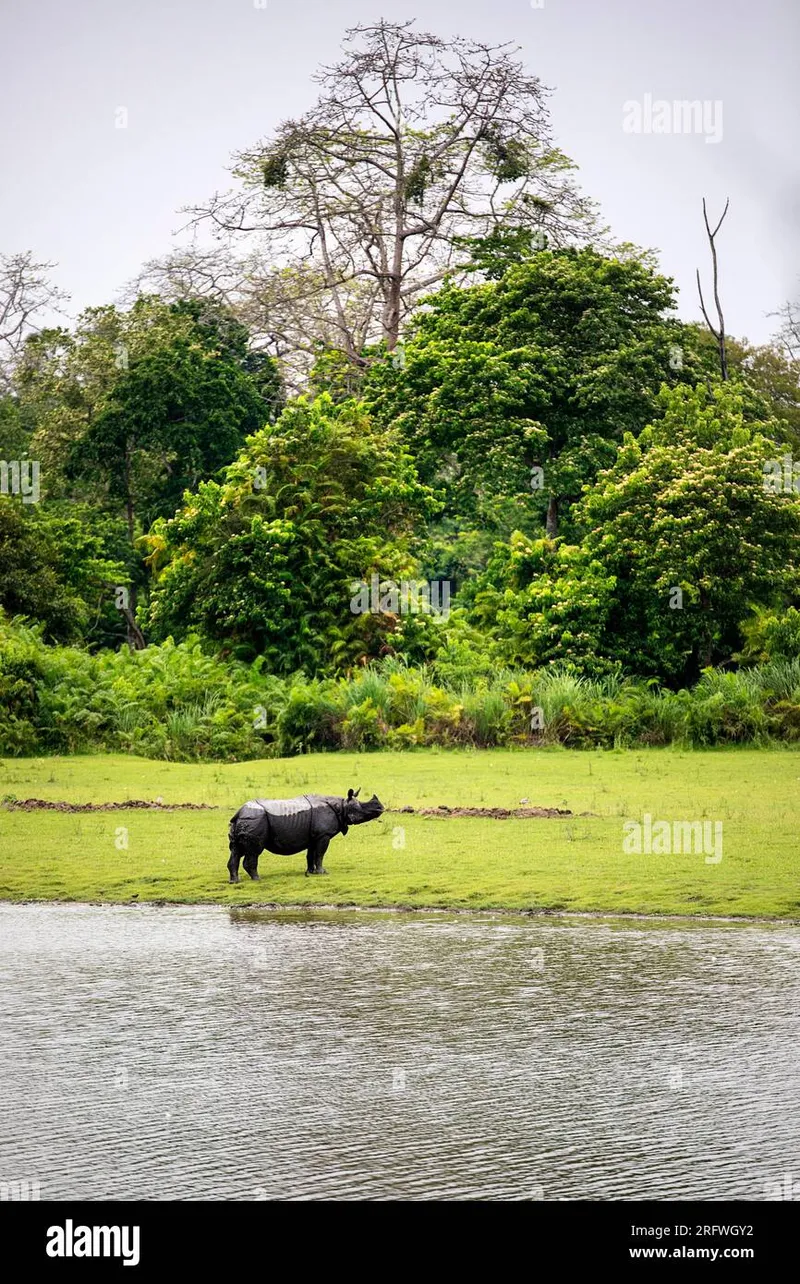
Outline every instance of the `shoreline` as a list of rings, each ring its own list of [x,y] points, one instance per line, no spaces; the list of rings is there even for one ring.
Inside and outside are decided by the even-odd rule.
[[[78,906],[140,908],[210,908],[230,910],[259,910],[270,913],[293,911],[303,911],[370,914],[431,914],[485,917],[490,916],[537,918],[640,921],[652,923],[699,923],[707,925],[726,924],[800,926],[800,918],[769,916],[685,914],[611,910],[566,910],[546,908],[480,907],[414,906],[393,904],[381,905],[360,905],[356,903],[246,901],[239,904],[221,901],[123,900],[87,900],[60,898],[0,898],[0,907],[11,906],[73,905]]]

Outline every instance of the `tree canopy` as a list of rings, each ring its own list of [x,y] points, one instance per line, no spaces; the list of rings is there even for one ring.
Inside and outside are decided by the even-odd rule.
[[[664,417],[635,438],[627,433],[612,467],[604,471],[576,507],[575,522],[583,534],[577,545],[528,540],[519,532],[499,551],[474,590],[473,619],[492,629],[506,658],[537,665],[560,659],[597,672],[621,664],[626,670],[675,682],[696,678],[702,668],[729,658],[742,642],[741,626],[751,606],[787,603],[797,593],[800,552],[800,494],[773,491],[764,485],[764,465],[775,453],[768,425],[761,431],[743,420],[741,397],[729,385],[712,390],[682,386],[659,394]]]
[[[211,475],[234,457],[246,434],[263,424],[280,391],[274,364],[254,365],[243,326],[212,305],[192,303],[165,304],[158,299],[140,298],[127,313],[110,306],[88,309],[73,332],[49,329],[28,341],[17,377],[18,397],[36,422],[29,448],[41,461],[45,490],[48,495],[89,500],[125,514],[132,540],[138,523],[146,527],[155,517],[173,512],[184,489]]]
[[[156,578],[147,619],[148,635],[156,640],[196,630],[245,658],[262,655],[271,671],[282,673],[347,663],[378,652],[394,621],[387,615],[350,612],[354,582],[369,581],[374,572],[384,581],[412,573],[415,530],[438,507],[433,492],[419,482],[411,456],[393,430],[375,427],[359,402],[335,403],[325,394],[313,401],[301,398],[288,405],[278,420],[250,437],[236,461],[225,470],[223,482],[203,482],[171,520],[157,520],[146,542]]]
[[[272,136],[235,155],[233,169],[237,185],[191,211],[196,228],[213,232],[217,244],[198,241],[149,266],[142,279],[162,290],[223,293],[295,368],[307,367],[324,347],[338,349],[358,369],[368,346],[381,339],[390,351],[396,346],[403,324],[423,293],[473,262],[469,239],[493,234],[499,226],[513,235],[537,235],[556,245],[588,236],[594,223],[592,206],[575,185],[572,162],[554,145],[548,107],[549,91],[523,67],[515,48],[417,31],[415,23],[381,21],[348,31],[340,61],[318,72],[319,98],[301,117],[282,122]]]
[[[367,378],[365,395],[381,420],[396,423],[406,437],[426,481],[440,478],[446,483],[449,513],[491,523],[494,517],[525,526],[525,514],[546,519],[550,537],[558,533],[559,519],[601,467],[611,464],[624,432],[639,432],[658,409],[657,392],[661,383],[696,378],[698,363],[687,348],[686,328],[673,318],[673,284],[636,258],[609,258],[590,248],[540,251],[509,269],[497,280],[465,288],[450,285],[431,297],[404,344],[402,361],[376,364]]]

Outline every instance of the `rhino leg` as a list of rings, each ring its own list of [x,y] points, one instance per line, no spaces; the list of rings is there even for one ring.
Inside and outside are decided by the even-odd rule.
[[[227,863],[231,883],[236,883],[240,882],[238,873],[241,856],[236,840],[235,833],[235,822],[232,821],[229,830],[229,839],[230,857]]]
[[[323,868],[323,858],[329,846],[330,842],[330,838],[324,838],[319,840],[316,846],[316,872],[319,874],[327,874],[327,870]]]
[[[258,860],[260,853],[263,849],[263,841],[257,833],[253,833],[251,828],[233,823],[229,831],[229,842],[231,854],[228,864],[232,883],[239,883],[239,864],[241,860],[245,870],[253,880],[258,880]]]
[[[331,840],[328,837],[315,840],[308,849],[307,856],[307,875],[320,874],[326,874],[327,872],[322,865],[322,861]]]
[[[258,854],[249,853],[244,856],[243,863],[243,867],[253,881],[259,881],[258,866]]]

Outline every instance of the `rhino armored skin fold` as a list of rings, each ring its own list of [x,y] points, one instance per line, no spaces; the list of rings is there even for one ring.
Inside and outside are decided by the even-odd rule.
[[[383,806],[375,795],[363,803],[358,801],[358,791],[350,789],[346,797],[311,794],[283,800],[258,799],[247,802],[232,817],[229,827],[230,857],[228,863],[231,883],[239,882],[239,866],[240,860],[251,879],[258,880],[258,857],[264,850],[280,855],[291,855],[307,850],[307,875],[326,874],[322,861],[331,839],[340,833],[346,835],[350,826],[376,819],[383,813]]]

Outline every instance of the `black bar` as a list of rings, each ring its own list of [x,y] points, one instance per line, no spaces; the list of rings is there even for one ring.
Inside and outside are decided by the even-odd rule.
[[[4,1247],[13,1244],[16,1263],[54,1278],[69,1274],[122,1273],[122,1278],[158,1279],[173,1268],[230,1269],[253,1259],[270,1275],[285,1261],[306,1269],[316,1253],[327,1258],[328,1265],[360,1262],[364,1270],[385,1274],[387,1264],[399,1269],[402,1258],[430,1266],[433,1258],[449,1263],[474,1253],[473,1266],[488,1251],[498,1263],[511,1254],[532,1270],[547,1263],[559,1269],[603,1265],[645,1274],[658,1264],[677,1272],[702,1261],[713,1276],[732,1264],[762,1273],[795,1259],[800,1219],[794,1202],[529,1202],[525,1203],[300,1201],[272,1202],[112,1202],[0,1203],[0,1233]],[[49,1256],[47,1249],[95,1247],[79,1228],[119,1228],[119,1240],[109,1234],[108,1251],[119,1249],[120,1256]],[[136,1248],[139,1261],[124,1267],[122,1252],[132,1259]],[[101,1235],[96,1242],[101,1255],[107,1243]],[[138,1245],[132,1228],[139,1227]]]

